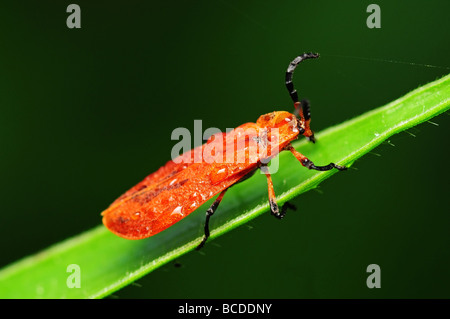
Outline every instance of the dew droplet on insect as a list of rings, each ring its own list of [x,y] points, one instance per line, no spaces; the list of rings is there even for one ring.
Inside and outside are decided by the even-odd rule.
[[[172,186],[177,180],[177,178],[176,178],[172,180],[169,185]]]
[[[182,216],[184,216],[183,211],[182,213],[183,208],[182,206],[178,206],[172,211],[171,215],[178,214]]]
[[[233,166],[231,170],[232,174],[233,173],[240,170],[240,167]]]
[[[227,175],[228,174],[227,169],[226,167],[220,167],[211,171],[210,175],[210,179],[212,183],[215,183],[219,181],[224,179]]]
[[[135,220],[139,219],[141,216],[140,211],[138,211],[133,214],[131,216],[132,219]]]

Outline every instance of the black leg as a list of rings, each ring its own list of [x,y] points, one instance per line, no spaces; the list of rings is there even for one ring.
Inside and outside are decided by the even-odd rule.
[[[283,219],[285,216],[288,209],[290,209],[294,211],[296,211],[297,207],[289,202],[285,202],[281,208],[281,213],[279,207],[275,200],[269,200],[270,204],[271,212],[272,215],[278,219]]]
[[[332,163],[329,164],[324,166],[316,166],[313,162],[308,159],[306,159],[303,163],[302,161],[302,165],[308,168],[308,169],[312,169],[320,171],[327,171],[332,169],[335,168],[342,171],[348,169],[344,166],[342,166]]]
[[[296,211],[296,206],[288,202],[285,202],[281,208],[281,213],[278,204],[274,201],[270,200],[271,214],[278,219],[283,219],[285,216],[288,209],[290,209]]]
[[[332,169],[335,168],[342,171],[348,169],[344,166],[339,165],[332,163],[331,163],[325,166],[317,166],[310,160],[302,154],[297,151],[290,145],[286,148],[286,149],[290,151],[300,162],[303,166],[309,169],[312,169],[320,171],[327,171]]]
[[[266,175],[268,184],[269,204],[270,204],[271,214],[275,217],[279,219],[283,219],[286,214],[287,208],[291,209],[296,210],[296,207],[294,205],[287,202],[282,206],[281,211],[281,213],[277,203],[272,181],[271,176],[268,170],[267,165],[262,165],[261,168],[262,172]]]
[[[206,217],[204,229],[204,236],[200,244],[198,245],[196,249],[198,250],[202,248],[206,242],[210,235],[209,226],[209,222],[210,218],[214,213],[219,205],[227,189],[226,189],[221,192],[217,198],[211,206],[207,211],[206,213]]]

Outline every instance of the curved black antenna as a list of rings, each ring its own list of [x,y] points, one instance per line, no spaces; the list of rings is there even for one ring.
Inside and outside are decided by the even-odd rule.
[[[295,58],[289,65],[286,74],[285,82],[289,93],[294,103],[294,104],[299,102],[298,97],[297,91],[294,88],[292,80],[293,76],[293,73],[298,64],[304,60],[309,59],[316,58],[320,57],[318,53],[305,53]]]

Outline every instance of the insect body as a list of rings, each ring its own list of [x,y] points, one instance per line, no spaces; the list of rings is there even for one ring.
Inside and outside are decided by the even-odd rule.
[[[274,112],[260,116],[256,123],[246,123],[227,133],[213,135],[206,143],[189,151],[170,161],[118,198],[102,213],[104,225],[118,236],[129,239],[143,239],[159,233],[182,219],[215,195],[220,194],[206,213],[206,219],[204,227],[204,236],[198,248],[204,245],[209,236],[209,220],[216,210],[229,187],[251,176],[257,169],[261,169],[267,178],[271,213],[278,218],[283,218],[287,208],[293,208],[288,202],[280,210],[277,204],[270,173],[267,168],[267,163],[282,150],[289,150],[306,168],[322,171],[333,169],[343,170],[347,168],[331,163],[325,166],[317,166],[311,161],[292,147],[290,142],[303,135],[314,143],[314,134],[310,127],[310,112],[309,103],[305,100],[299,102],[297,93],[293,86],[292,77],[296,66],[305,59],[319,58],[318,54],[306,53],[299,56],[291,62],[286,73],[286,85],[299,116],[283,111]]]

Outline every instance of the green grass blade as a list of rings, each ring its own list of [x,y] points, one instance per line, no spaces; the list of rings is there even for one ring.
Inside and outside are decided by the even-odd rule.
[[[35,255],[23,259],[0,270],[0,298],[96,298],[106,296],[166,263],[195,248],[201,238],[205,212],[211,201],[180,222],[160,234],[144,240],[134,241],[122,239],[112,234],[101,226],[55,245]],[[318,165],[327,164],[331,161],[342,164],[349,165],[387,139],[392,135],[428,120],[450,108],[450,74],[413,91],[387,105],[330,128],[317,134],[318,143],[313,145],[304,141],[296,142],[294,146]],[[211,224],[212,231],[211,238],[221,235],[257,216],[268,211],[266,176],[256,173],[252,178],[231,188],[227,193]],[[279,157],[279,170],[273,177],[275,190],[280,204],[316,186],[325,179],[336,173],[336,170],[325,172],[309,171],[303,168],[289,152],[283,152]],[[81,288],[68,288],[67,283],[68,276],[67,267],[73,263],[80,267]]]

